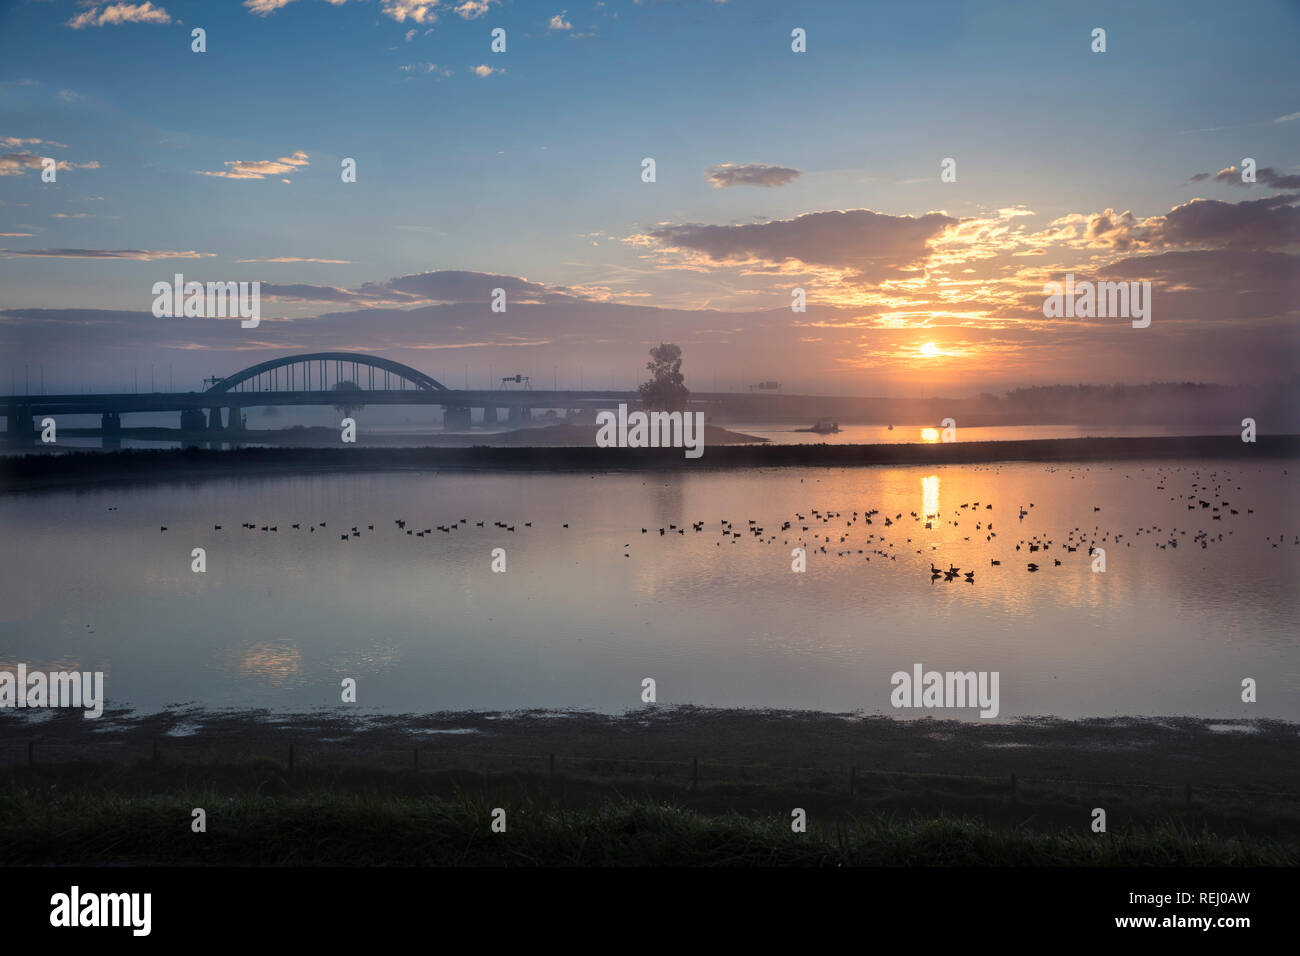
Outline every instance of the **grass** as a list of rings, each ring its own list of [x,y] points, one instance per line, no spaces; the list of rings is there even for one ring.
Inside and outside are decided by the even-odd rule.
[[[753,790],[736,795],[732,784],[669,797],[638,786],[572,778],[549,781],[539,774],[387,771],[364,767],[296,770],[293,775],[267,758],[199,764],[82,762],[0,772],[0,864],[560,866],[968,866],[1292,866],[1300,864],[1300,848],[1291,825],[1251,836],[1243,826],[1227,829],[1150,804],[1137,812],[1110,811],[1111,833],[1095,835],[1089,826],[1092,801],[1067,793],[1026,793],[1009,816],[975,804],[935,806],[933,780],[902,810],[897,784],[887,794],[868,791],[851,806],[825,802],[810,788],[801,793]],[[808,811],[808,833],[792,833],[790,810],[799,805]],[[206,810],[206,833],[191,831],[193,808]],[[492,831],[492,810],[505,809],[506,833]]]

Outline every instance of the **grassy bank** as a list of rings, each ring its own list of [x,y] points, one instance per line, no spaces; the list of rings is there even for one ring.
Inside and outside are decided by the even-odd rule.
[[[0,819],[0,857],[6,864],[281,865],[648,865],[767,866],[771,865],[1010,866],[1295,866],[1300,860],[1296,845],[1191,832],[1172,821],[1152,829],[1095,834],[1084,831],[1039,832],[1024,828],[998,829],[972,819],[869,817],[822,827],[813,822],[805,834],[794,834],[785,820],[737,815],[703,816],[681,808],[644,802],[621,802],[579,811],[549,810],[516,801],[506,803],[506,833],[491,832],[492,807],[480,802],[307,795],[286,800],[252,797],[216,800],[196,794],[192,800],[59,797],[39,800],[6,794]],[[191,832],[191,810],[206,804],[208,832]]]
[[[1300,864],[1297,820],[1286,809],[1265,820],[1251,804],[1189,809],[1155,795],[1081,794],[1069,787],[1027,786],[1011,801],[1005,792],[980,781],[957,777],[863,780],[851,799],[834,782],[768,785],[730,779],[687,791],[643,779],[452,769],[399,771],[361,762],[290,770],[276,760],[257,758],[192,762],[160,760],[13,766],[0,773],[0,863],[24,865],[608,865],[1215,866]],[[1108,811],[1108,833],[1091,832],[1091,809],[1098,804]],[[806,810],[807,833],[791,832],[791,810]],[[193,809],[206,810],[207,832],[191,831]],[[492,810],[505,809],[506,833],[492,832]]]
[[[0,713],[0,864],[538,864],[1300,865],[1300,767],[1294,759],[1298,727],[1278,721],[1214,721],[1192,718],[1033,719],[985,723],[785,711],[717,710],[683,707],[643,709],[619,716],[582,712],[447,712],[403,715],[277,714],[180,708],[149,714],[112,710],[96,721],[61,712],[37,721],[13,711]],[[507,810],[507,833],[492,833],[489,814],[496,806]],[[794,808],[807,811],[808,833],[789,831]],[[207,811],[207,833],[190,832],[192,809]],[[1107,834],[1092,833],[1093,809],[1106,810]]]

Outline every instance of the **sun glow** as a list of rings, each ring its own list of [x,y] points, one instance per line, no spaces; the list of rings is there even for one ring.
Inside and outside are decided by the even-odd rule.
[[[919,351],[922,356],[929,357],[936,357],[942,354],[939,348],[932,342],[928,342],[920,346]]]

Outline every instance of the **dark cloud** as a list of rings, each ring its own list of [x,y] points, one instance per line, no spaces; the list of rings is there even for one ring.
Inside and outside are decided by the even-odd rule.
[[[382,303],[410,304],[427,303],[490,303],[493,298],[493,290],[500,288],[505,291],[507,304],[584,301],[587,297],[580,292],[563,286],[550,286],[513,276],[465,271],[447,270],[402,276],[379,282],[368,282],[353,290],[324,285],[262,283],[262,294],[267,297],[284,300],[331,302],[361,306]]]
[[[1245,289],[1261,283],[1276,282],[1300,283],[1300,255],[1281,252],[1241,249],[1172,251],[1149,256],[1137,256],[1124,259],[1100,269],[1103,276],[1130,279],[1157,279],[1188,286]]]
[[[1174,251],[1123,259],[1100,270],[1101,277],[1111,280],[1152,280],[1157,319],[1203,323],[1242,330],[1242,320],[1260,321],[1259,328],[1271,328],[1279,338],[1285,337],[1292,352],[1298,343],[1294,318],[1300,299],[1300,255],[1264,250],[1229,248],[1225,249]]]
[[[261,282],[260,294],[263,298],[277,300],[310,301],[360,304],[367,300],[353,292],[342,288],[298,283],[294,284],[284,284]]]
[[[365,283],[357,292],[376,298],[382,298],[381,292],[390,292],[422,301],[445,302],[489,302],[493,297],[493,290],[499,288],[505,291],[508,302],[532,302],[565,301],[583,297],[565,287],[544,285],[513,276],[465,271],[446,270],[398,277],[381,284]]]
[[[756,163],[746,164],[723,163],[709,167],[706,171],[708,181],[717,188],[744,186],[774,187],[784,185],[801,175],[802,171],[794,168]]]
[[[1255,175],[1257,184],[1272,188],[1288,190],[1295,190],[1300,189],[1300,175],[1286,175],[1280,174],[1271,167],[1262,167],[1257,169]],[[1253,184],[1243,182],[1241,178],[1241,171],[1234,165],[1219,171],[1214,177],[1214,181],[1242,187],[1246,187]],[[1207,178],[1208,174],[1199,174],[1201,179]]]
[[[649,237],[665,247],[697,252],[717,262],[760,261],[773,264],[793,262],[850,270],[863,280],[877,280],[916,273],[928,255],[928,243],[959,220],[935,212],[919,217],[897,217],[862,209],[804,214],[794,219],[735,226],[686,224],[651,230]]]
[[[1300,242],[1300,197],[1275,196],[1233,204],[1214,200],[1194,200],[1171,210],[1156,233],[1156,243],[1163,245],[1225,245],[1255,248],[1269,248]]]
[[[1086,232],[1087,238],[1123,252],[1151,248],[1199,246],[1262,249],[1287,247],[1300,241],[1300,197],[1281,195],[1234,203],[1198,198],[1173,208],[1167,215],[1140,220],[1128,211],[1118,214],[1111,210],[1089,217]]]

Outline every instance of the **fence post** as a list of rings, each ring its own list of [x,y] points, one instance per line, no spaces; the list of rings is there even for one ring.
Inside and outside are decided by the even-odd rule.
[[[849,795],[851,799],[855,796],[856,768],[855,766],[850,769]]]
[[[1017,778],[1015,773],[1011,773],[1010,777],[1011,787],[1011,802],[1014,804],[1018,803]]]

